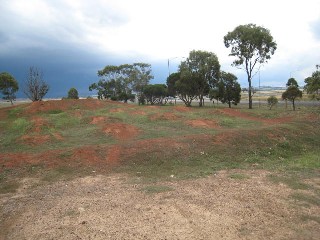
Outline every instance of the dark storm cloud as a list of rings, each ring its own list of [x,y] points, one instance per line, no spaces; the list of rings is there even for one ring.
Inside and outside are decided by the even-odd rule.
[[[111,64],[119,64],[127,61],[127,59],[119,59],[117,56],[102,52],[91,43],[88,42],[84,39],[90,30],[90,26],[95,27],[115,27],[126,23],[127,19],[118,12],[113,9],[103,5],[92,4],[86,1],[80,5],[81,18],[74,15],[77,10],[72,6],[68,6],[64,1],[48,1],[50,12],[54,17],[39,16],[39,19],[32,17],[21,16],[11,8],[9,2],[5,2],[2,6],[3,10],[0,16],[0,25],[1,29],[0,36],[0,72],[6,71],[12,74],[19,82],[20,89],[17,97],[23,97],[23,87],[29,68],[32,66],[36,67],[43,72],[44,78],[50,86],[50,90],[47,97],[61,97],[66,95],[69,88],[74,87],[78,89],[80,95],[87,96],[92,93],[88,91],[88,86],[92,83],[97,81],[97,71],[106,65]]]

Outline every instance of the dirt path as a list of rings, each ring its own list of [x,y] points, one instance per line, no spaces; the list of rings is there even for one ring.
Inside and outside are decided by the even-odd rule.
[[[15,194],[0,195],[0,240],[15,239],[146,239],[307,239],[315,239],[320,233],[319,223],[309,221],[301,223],[300,214],[294,206],[290,204],[288,198],[292,191],[284,185],[270,183],[267,178],[268,173],[263,171],[250,171],[242,172],[237,171],[249,178],[241,179],[230,178],[231,172],[222,171],[209,177],[201,179],[158,183],[153,185],[134,184],[139,179],[134,179],[127,176],[114,174],[105,176],[100,175],[76,179],[70,182],[60,182],[45,186],[31,187],[37,183],[37,179],[24,179],[22,188]],[[142,189],[149,189],[153,194],[147,193]],[[171,191],[161,191],[163,189]]]

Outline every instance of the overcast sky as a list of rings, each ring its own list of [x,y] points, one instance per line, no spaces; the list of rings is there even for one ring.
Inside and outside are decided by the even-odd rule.
[[[108,65],[115,65],[127,63],[144,62],[152,64],[154,78],[153,83],[165,83],[168,72],[168,59],[170,59],[170,73],[176,71],[178,64],[193,50],[203,50],[213,52],[218,56],[222,69],[237,75],[242,87],[248,86],[243,71],[230,66],[234,58],[228,56],[230,51],[224,46],[223,37],[239,25],[253,23],[269,29],[277,44],[278,48],[270,61],[261,68],[260,77],[261,85],[284,86],[290,76],[296,78],[299,84],[315,70],[315,65],[320,63],[320,0],[290,1],[271,0],[267,1],[251,0],[234,0],[224,1],[202,0],[192,1],[184,0],[47,0],[0,0],[0,72],[7,71],[19,80],[21,89],[29,67],[34,66],[42,70],[51,88],[49,96],[65,96],[70,87],[76,87],[82,95],[88,95],[88,86],[92,83],[98,81],[97,71]],[[258,74],[252,83],[258,87]]]

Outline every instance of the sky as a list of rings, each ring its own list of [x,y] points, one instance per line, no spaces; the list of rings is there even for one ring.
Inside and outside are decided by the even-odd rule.
[[[234,58],[229,55],[231,51],[224,46],[223,37],[240,25],[252,23],[269,29],[277,45],[277,50],[270,60],[260,68],[260,74],[256,74],[253,80],[254,86],[264,86],[284,87],[289,78],[294,77],[302,87],[306,77],[311,76],[316,64],[320,64],[320,0],[293,0],[289,1],[271,0],[267,1],[255,0],[230,0],[226,1],[200,0],[194,1],[182,0],[51,0],[0,0],[0,72],[8,72],[18,80],[20,88],[17,97],[24,97],[23,89],[30,66],[36,67],[43,72],[45,81],[51,86],[47,97],[64,97],[72,86],[77,88],[80,96],[85,97],[93,93],[88,91],[89,85],[98,81],[97,71],[108,65],[118,65],[127,63],[142,62],[151,64],[154,78],[150,83],[165,83],[169,73],[175,72],[180,62],[185,60],[191,50],[201,50],[215,53],[218,57],[222,70],[235,74],[242,87],[247,87],[246,75],[243,70],[231,66]]]

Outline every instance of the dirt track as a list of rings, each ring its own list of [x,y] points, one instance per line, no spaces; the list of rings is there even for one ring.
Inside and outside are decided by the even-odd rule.
[[[267,179],[268,172],[262,171],[249,171],[243,172],[235,171],[249,177],[245,179],[230,179],[231,172],[222,171],[209,177],[202,179],[157,183],[156,186],[163,186],[172,191],[166,191],[148,194],[141,189],[151,185],[135,184],[138,180],[122,175],[115,174],[104,176],[100,175],[76,179],[70,182],[58,182],[51,185],[37,185],[37,179],[23,179],[23,185],[16,194],[1,195],[0,222],[0,240],[39,239],[317,239],[320,233],[319,224],[312,221],[301,222],[300,217],[303,212],[299,212],[290,201],[289,195],[294,191],[282,184],[273,184]],[[320,214],[319,209],[306,208],[305,211],[314,211],[314,214]]]

